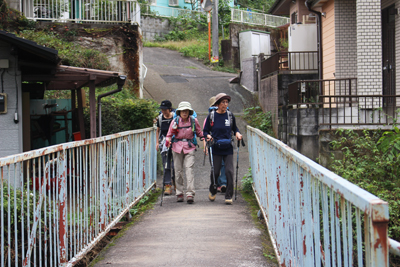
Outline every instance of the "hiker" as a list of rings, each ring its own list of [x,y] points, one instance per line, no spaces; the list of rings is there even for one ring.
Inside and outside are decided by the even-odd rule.
[[[225,163],[225,172],[227,180],[227,189],[225,193],[225,204],[232,204],[232,199],[234,186],[233,181],[234,172],[233,161],[233,148],[232,131],[237,140],[241,140],[242,136],[239,131],[238,127],[236,125],[236,121],[234,116],[231,112],[227,110],[231,97],[224,93],[221,93],[216,96],[215,102],[212,104],[217,107],[217,110],[213,111],[207,116],[205,126],[203,132],[204,136],[206,136],[208,142],[212,141],[212,151],[214,171],[214,177],[217,177],[221,169],[222,159]],[[217,190],[213,183],[213,176],[211,173],[210,178],[211,182],[209,190],[209,201],[215,201]]]
[[[170,125],[173,119],[174,114],[175,114],[172,110],[172,103],[168,100],[162,101],[160,106],[161,112],[157,118],[156,124],[157,128],[157,135],[158,137],[156,143],[156,149],[160,151],[162,158],[163,167],[164,175],[163,182],[165,187],[164,194],[166,195],[170,195],[172,190],[172,183],[173,165],[173,161],[172,157],[168,158],[168,148],[165,144],[166,142],[166,138],[168,131]]]
[[[227,184],[225,172],[225,164],[223,160],[222,159],[222,164],[220,173],[217,179],[217,192],[220,192],[225,193],[226,191],[226,184]],[[216,102],[215,101],[216,97],[214,96],[210,98],[209,101],[210,106],[208,110],[209,113],[214,110],[217,110],[217,107],[212,105]],[[208,154],[208,152],[206,148],[206,142],[204,138],[203,143],[203,147],[204,147],[203,151],[207,156]],[[203,125],[203,130],[206,122],[206,119],[205,118]]]
[[[194,155],[197,143],[195,136],[196,133],[199,138],[204,137],[197,119],[192,116],[194,112],[189,102],[183,101],[179,105],[176,111],[177,116],[171,124],[166,137],[166,145],[169,147],[172,143],[172,152],[174,160],[174,164],[176,177],[175,181],[176,183],[176,194],[178,202],[184,202],[184,195],[183,168],[185,168],[187,183],[186,197],[188,203],[193,203],[195,194],[193,168],[195,161]]]

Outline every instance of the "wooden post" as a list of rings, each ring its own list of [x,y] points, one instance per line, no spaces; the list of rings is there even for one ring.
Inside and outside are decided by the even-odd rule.
[[[78,110],[79,126],[81,134],[81,138],[82,140],[86,139],[85,132],[84,118],[83,113],[83,104],[82,97],[83,89],[77,89],[78,105]]]
[[[92,78],[92,75],[91,74],[89,85],[89,94],[90,114],[90,138],[96,138],[96,128],[97,130],[96,123],[96,106],[95,87],[95,78],[94,74]]]

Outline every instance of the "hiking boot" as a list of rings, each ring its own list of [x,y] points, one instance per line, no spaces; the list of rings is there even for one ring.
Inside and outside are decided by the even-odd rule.
[[[181,195],[177,195],[177,202],[183,202],[184,201],[184,197],[183,194],[179,194]]]
[[[217,187],[217,192],[221,192],[221,187]]]
[[[171,185],[165,185],[164,195],[171,195]]]
[[[225,204],[230,205],[233,203],[232,199],[225,199]]]
[[[221,192],[224,193],[226,192],[226,187],[227,186],[223,185],[221,187]]]
[[[216,197],[216,195],[214,195],[210,192],[209,191],[209,196],[208,197],[210,201],[214,201]]]
[[[187,203],[191,204],[195,201],[194,200],[193,196],[189,195],[188,197],[187,195]]]

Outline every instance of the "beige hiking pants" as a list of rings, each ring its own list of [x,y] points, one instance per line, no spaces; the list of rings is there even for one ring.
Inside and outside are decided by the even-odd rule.
[[[195,194],[194,185],[194,181],[193,168],[195,160],[195,156],[194,155],[195,151],[193,150],[187,154],[181,153],[177,153],[172,150],[174,163],[175,173],[176,195],[180,195],[184,193],[183,167],[184,167],[187,180],[187,189],[186,196],[194,196]]]

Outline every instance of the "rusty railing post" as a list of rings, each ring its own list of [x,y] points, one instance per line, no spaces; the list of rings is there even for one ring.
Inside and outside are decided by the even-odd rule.
[[[58,176],[59,181],[58,188],[58,195],[59,201],[58,205],[59,213],[59,240],[60,262],[60,266],[65,266],[68,261],[67,260],[66,252],[67,246],[67,233],[66,235],[67,229],[67,188],[66,184],[67,164],[67,159],[66,152],[64,149],[59,155],[58,162],[57,160],[58,166]]]

